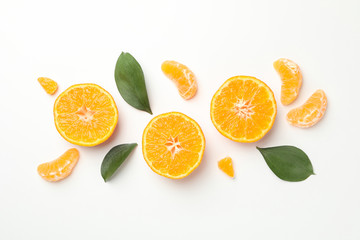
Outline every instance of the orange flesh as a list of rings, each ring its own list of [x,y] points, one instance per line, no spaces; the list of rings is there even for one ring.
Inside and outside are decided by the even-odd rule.
[[[65,153],[55,160],[50,162],[44,163],[39,165],[37,170],[39,175],[44,179],[47,181],[51,181],[52,182],[61,180],[69,176],[76,165],[78,161],[79,157],[79,152],[77,149],[73,148],[65,152]]]
[[[152,119],[145,129],[143,135],[143,151],[144,159],[153,171],[163,176],[174,179],[177,179],[185,177],[191,173],[200,163],[205,149],[205,139],[199,125],[192,119],[181,113],[175,112],[162,114]]]
[[[297,97],[302,84],[302,74],[301,74],[299,66],[291,60],[283,58],[281,58],[276,61],[275,61],[273,65],[275,69],[278,73],[279,74],[282,81],[281,92],[281,101],[283,105],[288,105],[294,101]]]
[[[58,88],[58,84],[53,80],[49,78],[44,77],[40,77],[39,76],[38,81],[46,92],[51,95],[52,95],[56,92]]]
[[[253,77],[245,76],[237,76],[227,80],[214,95],[211,104],[211,118],[213,123],[219,132],[229,139],[240,142],[253,142],[262,138],[271,128],[274,122],[276,114],[276,104],[275,99],[271,90],[268,86],[261,81]]]
[[[115,129],[118,119],[118,113],[116,105],[111,95],[98,85],[92,84],[79,84],[69,88],[60,95],[55,102],[54,109],[54,116],[56,128],[65,139],[71,143],[83,146],[94,146],[103,142],[109,138]]]
[[[327,106],[327,98],[323,90],[317,90],[303,105],[288,112],[287,116],[287,120],[291,125],[299,127],[304,128],[310,127],[314,125],[319,121],[320,121],[324,114]]]
[[[234,178],[234,172],[232,160],[230,157],[227,157],[219,161],[218,162],[218,168],[221,170],[230,177],[233,178]]]
[[[164,61],[161,67],[164,74],[170,79],[174,82],[178,89],[180,96],[186,100],[191,99],[196,93],[197,89],[197,85],[196,78],[193,72],[186,66],[175,61]]]

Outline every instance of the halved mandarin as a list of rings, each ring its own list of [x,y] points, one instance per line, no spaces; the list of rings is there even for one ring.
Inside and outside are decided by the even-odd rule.
[[[70,87],[58,96],[54,105],[54,117],[55,125],[58,131],[63,138],[71,143],[83,146],[95,146],[107,140],[112,134],[117,124],[118,118],[118,111],[115,102],[110,94],[103,88],[95,84],[78,84]]]
[[[199,125],[194,120],[182,113],[176,112],[170,112],[159,115],[152,119],[146,127],[143,134],[142,147],[143,155],[145,160],[151,169],[158,174],[173,179],[179,179],[188,176],[193,170],[199,166],[203,156],[205,148],[205,138]]]
[[[277,109],[276,102],[272,90],[263,82],[255,77],[245,76],[236,76],[227,80],[218,90],[214,95],[211,102],[211,108],[210,112],[212,121],[217,130],[226,137],[234,141],[241,142],[254,142],[262,138],[272,127],[276,117]]]
[[[302,75],[300,71],[300,67],[294,62],[288,59],[282,58],[279,59],[273,63],[273,65],[275,69],[278,73],[279,74],[282,81],[281,92],[281,103],[284,105],[288,105],[294,101],[297,97],[302,84]]]
[[[38,81],[43,88],[48,94],[52,95],[56,92],[58,88],[58,84],[53,80],[49,78],[45,77],[40,77],[39,76]]]
[[[180,96],[186,100],[191,99],[196,94],[197,90],[197,83],[196,78],[193,72],[186,66],[182,64],[175,61],[164,61],[161,67],[162,70],[165,75],[174,82],[178,89]]]
[[[230,157],[226,157],[218,161],[218,168],[221,170],[230,177],[233,178],[234,178],[234,170],[232,160]]]
[[[290,110],[287,115],[287,120],[291,125],[299,127],[304,128],[310,127],[316,124],[324,115],[327,105],[327,98],[323,90],[318,90],[312,94],[310,98],[301,106],[297,108]]]
[[[58,158],[50,162],[47,162],[39,165],[37,170],[39,175],[45,180],[48,181],[53,182],[61,180],[69,176],[76,165],[79,159],[79,152],[77,149],[73,148],[68,150],[62,155]]]

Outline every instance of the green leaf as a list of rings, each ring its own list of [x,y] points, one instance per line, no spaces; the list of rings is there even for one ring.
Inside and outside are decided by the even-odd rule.
[[[124,100],[130,105],[137,109],[148,112],[148,113],[152,114],[149,102],[145,83],[144,76],[141,66],[131,54],[122,52],[117,61],[115,69],[115,80],[119,91]]]
[[[130,144],[121,144],[114,147],[107,153],[102,163],[101,168],[101,174],[105,182],[109,181],[108,180],[115,172],[125,160],[136,146],[137,146],[137,143],[132,143]]]
[[[296,147],[292,146],[278,146],[276,147],[262,148],[256,147],[260,152],[264,158],[267,164],[274,174],[281,179],[286,181],[295,182],[302,181],[308,178],[309,176],[314,174],[312,165],[307,155],[300,149]]]

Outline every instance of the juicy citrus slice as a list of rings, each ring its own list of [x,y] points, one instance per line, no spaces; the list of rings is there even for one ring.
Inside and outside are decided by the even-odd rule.
[[[219,89],[212,98],[210,112],[212,121],[217,130],[226,137],[234,141],[241,142],[253,142],[260,139],[272,128],[277,112],[276,102],[272,90],[264,83],[255,77],[245,76],[236,76],[227,80]]]
[[[288,112],[287,116],[287,120],[290,124],[298,127],[305,128],[310,127],[317,123],[323,116],[325,112],[327,105],[327,98],[323,90],[318,90],[311,95],[311,96],[303,105]]]
[[[193,72],[186,66],[175,61],[164,61],[161,67],[164,74],[170,79],[174,82],[178,89],[180,96],[186,100],[190,99],[196,94],[197,88],[197,83],[196,78]]]
[[[71,143],[83,146],[95,146],[107,140],[112,134],[116,126],[118,119],[118,111],[115,103],[111,95],[106,90],[95,84],[78,84],[70,87],[58,96],[54,105],[54,119],[56,127],[62,137]]]
[[[58,88],[58,84],[53,80],[49,78],[44,77],[40,77],[39,76],[38,81],[46,92],[51,95],[55,93],[56,92]]]
[[[281,101],[283,105],[287,105],[293,102],[297,97],[302,84],[302,74],[301,74],[299,66],[291,60],[283,58],[281,58],[276,61],[275,61],[273,65],[275,69],[278,73],[279,74],[282,81],[281,92]]]
[[[153,171],[158,174],[173,179],[179,179],[187,176],[200,164],[205,148],[205,139],[202,131],[199,125],[191,118],[179,112],[172,112],[159,115],[152,119],[146,127],[143,134],[142,147],[144,159]]]
[[[58,158],[50,162],[47,162],[39,165],[37,170],[39,175],[44,179],[48,181],[58,181],[63,179],[70,175],[77,163],[79,158],[79,152],[77,149],[73,148],[68,150],[62,155]]]
[[[221,170],[230,177],[233,178],[234,178],[234,171],[233,167],[232,160],[230,157],[226,157],[224,158],[219,161],[218,162],[218,166],[220,170]]]

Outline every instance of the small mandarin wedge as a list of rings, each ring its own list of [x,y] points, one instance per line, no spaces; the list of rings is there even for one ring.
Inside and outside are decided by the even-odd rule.
[[[79,159],[79,152],[77,149],[73,148],[68,150],[62,155],[58,158],[50,162],[47,162],[39,165],[37,169],[38,173],[44,180],[52,182],[58,181],[63,179],[70,175],[77,163]]]
[[[297,97],[299,93],[302,83],[302,75],[300,71],[300,67],[294,62],[288,59],[282,58],[279,59],[273,63],[273,65],[275,69],[278,73],[279,74],[282,81],[281,92],[281,103],[284,105],[288,105],[294,101]]]
[[[58,83],[53,80],[49,78],[44,77],[40,77],[39,76],[38,81],[43,88],[48,94],[52,95],[56,92],[58,88]]]
[[[153,171],[158,174],[173,179],[178,179],[186,177],[195,169],[199,166],[203,156],[205,148],[205,138],[199,125],[192,119],[184,114],[177,112],[171,112],[159,115],[152,119],[146,127],[143,134],[142,147],[143,155],[146,162]]]
[[[327,98],[323,90],[318,90],[312,94],[310,98],[301,106],[297,108],[293,109],[289,111],[286,118],[289,123],[294,126],[304,128],[310,127],[314,125],[321,120],[322,116],[323,117],[327,107]]]
[[[174,82],[178,89],[180,95],[183,99],[187,100],[193,98],[197,91],[197,83],[196,78],[193,72],[186,66],[182,64],[175,61],[164,61],[161,67],[161,68],[163,72],[168,78]]]
[[[110,94],[106,90],[95,84],[78,84],[70,87],[58,96],[54,105],[54,117],[55,125],[58,131],[63,138],[73,144],[84,146],[95,146],[107,140],[112,134],[117,124],[118,118],[118,111],[115,102]]]
[[[233,178],[234,178],[234,172],[232,160],[230,157],[226,157],[218,161],[218,168],[221,170],[230,177]]]
[[[255,77],[245,76],[236,76],[227,80],[214,95],[212,99],[210,112],[212,121],[217,130],[226,137],[234,141],[241,142],[255,142],[262,138],[272,127],[276,117],[277,109],[276,102],[272,90],[263,82]]]

